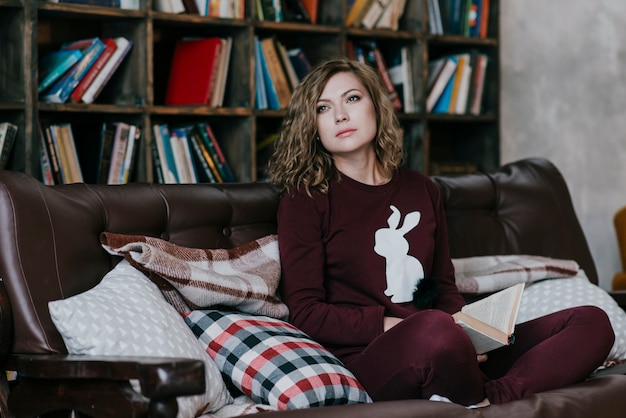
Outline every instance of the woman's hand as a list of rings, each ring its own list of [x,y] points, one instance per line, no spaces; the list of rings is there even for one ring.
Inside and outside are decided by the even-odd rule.
[[[385,332],[387,331],[397,324],[403,320],[401,318],[393,317],[384,317],[383,326]]]
[[[479,363],[480,363],[484,362],[488,360],[488,358],[487,354],[477,354],[477,359]]]

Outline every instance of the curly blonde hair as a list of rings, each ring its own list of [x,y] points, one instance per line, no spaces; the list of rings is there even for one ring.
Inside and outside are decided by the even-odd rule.
[[[268,166],[269,177],[283,191],[303,187],[310,194],[312,189],[327,194],[330,180],[336,173],[333,157],[317,138],[316,109],[317,103],[328,80],[337,73],[347,72],[355,74],[363,84],[372,99],[376,115],[377,132],[374,142],[375,153],[385,175],[390,176],[401,165],[403,158],[403,139],[399,123],[384,86],[376,70],[367,64],[342,58],[325,61],[311,71],[294,90],[286,115],[283,119],[279,136],[274,145],[274,151]]]

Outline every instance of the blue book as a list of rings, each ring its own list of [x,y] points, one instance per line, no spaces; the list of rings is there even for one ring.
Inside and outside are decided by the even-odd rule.
[[[74,89],[79,83],[82,78],[88,71],[105,48],[105,44],[98,38],[90,38],[92,39],[78,41],[73,43],[63,44],[62,50],[81,50],[83,55],[80,60],[47,90],[40,96],[40,101],[52,103],[65,103],[68,99]]]
[[[161,124],[157,127],[159,127],[160,138],[162,142],[164,154],[165,154],[165,164],[162,164],[174,178],[173,179],[176,183],[180,183],[180,179],[176,165],[172,147],[171,138],[168,124]]]
[[[266,90],[263,77],[263,71],[261,63],[261,56],[262,52],[259,44],[255,38],[255,46],[254,50],[255,62],[255,84],[256,88],[255,93],[255,100],[257,109],[267,109],[268,107],[267,93]]]
[[[275,109],[277,110],[281,108],[276,88],[271,78],[264,55],[262,49],[261,44],[259,39],[255,37],[255,48],[259,48],[259,53],[262,72],[264,82],[267,95],[268,107],[271,109]]]
[[[437,101],[431,113],[436,114],[449,113],[449,107],[452,95],[454,80],[456,78],[456,74],[451,77],[438,100]]]
[[[42,56],[38,65],[38,92],[40,93],[50,86],[83,57],[83,53],[79,50],[60,50],[56,51],[52,51]]]

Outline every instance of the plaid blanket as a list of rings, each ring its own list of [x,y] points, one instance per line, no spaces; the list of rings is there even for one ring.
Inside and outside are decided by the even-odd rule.
[[[276,295],[281,273],[276,235],[269,235],[232,249],[199,249],[180,246],[158,238],[138,235],[128,235],[103,232],[100,237],[103,248],[112,254],[124,256],[133,266],[142,271],[154,282],[158,285],[165,297],[179,312],[219,306],[229,306],[245,312],[279,318],[286,318],[289,310]]]
[[[529,255],[500,255],[498,256],[484,256],[454,259],[452,260],[455,270],[456,285],[461,293],[468,294],[477,294],[493,292],[504,289],[519,283],[527,283],[549,278],[575,277],[580,269],[576,262],[571,260],[555,259],[546,257]]]

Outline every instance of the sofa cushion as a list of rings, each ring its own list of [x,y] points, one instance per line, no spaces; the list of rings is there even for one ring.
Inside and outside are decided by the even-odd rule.
[[[184,300],[184,304],[171,299],[177,294],[170,291],[168,300],[180,312],[188,311],[187,306],[193,309],[211,308],[222,305],[246,312],[280,318],[287,318],[289,309],[276,296],[281,272],[276,235],[269,235],[232,249],[199,249],[180,246],[155,237],[118,234],[103,232],[100,237],[103,247],[112,254],[123,255],[133,265],[144,272],[168,294],[164,286],[174,287]]]
[[[201,359],[205,364],[206,392],[202,395],[178,398],[179,410],[178,417],[189,418],[197,416],[206,411],[214,411],[231,402],[232,398],[220,376],[220,372],[215,363],[200,346],[179,314],[165,300],[156,285],[146,278],[144,274],[131,266],[127,261],[123,260],[108,273],[97,286],[85,292],[66,299],[49,302],[49,309],[53,322],[61,334],[70,354],[91,355],[113,355],[170,357]]]
[[[586,278],[585,273],[581,270],[577,277],[569,278],[552,279],[536,282],[526,287],[523,294],[517,319],[518,324],[565,308],[586,305],[597,306],[605,311],[609,318],[615,334],[615,341],[607,360],[626,360],[626,314],[606,291],[591,282]]]
[[[334,355],[289,323],[268,317],[213,310],[195,310],[184,316],[185,321],[219,367],[226,382],[256,402],[268,404],[281,409],[296,409],[327,405],[372,402],[368,395],[354,376]]]

